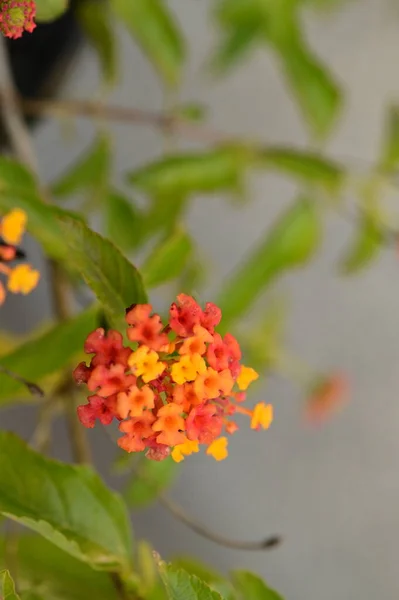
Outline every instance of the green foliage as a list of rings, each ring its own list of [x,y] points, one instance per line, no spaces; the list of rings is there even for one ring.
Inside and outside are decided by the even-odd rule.
[[[183,270],[192,253],[192,241],[189,235],[182,229],[178,229],[169,235],[158,244],[156,246],[146,260],[142,267],[142,273],[145,285],[148,287],[154,287],[176,278]]]
[[[270,147],[263,150],[259,153],[260,164],[264,165],[267,168],[275,170],[293,177],[301,183],[317,186],[331,193],[338,192],[344,181],[345,174],[342,168],[337,164],[322,157],[318,154],[310,152],[281,147]]]
[[[224,600],[236,600],[232,586],[230,582],[211,567],[195,559],[185,556],[177,557],[173,559],[172,565],[174,569],[182,569],[188,573],[195,576],[199,579],[208,584],[212,589],[220,594]]]
[[[299,3],[295,0],[283,0],[279,2],[265,2],[261,0],[220,0],[216,5],[215,15],[224,36],[214,59],[214,63],[218,70],[224,71],[234,65],[259,44],[268,44],[278,57],[283,72],[312,134],[317,137],[325,137],[330,131],[336,119],[341,103],[341,97],[339,89],[326,67],[322,66],[320,62],[307,46],[300,27]]]
[[[87,564],[70,555],[43,538],[36,535],[23,535],[19,537],[16,553],[16,559],[18,566],[18,587],[22,598],[27,598],[28,593],[44,600],[86,600],[91,597],[100,600],[117,600],[118,595],[108,574],[104,572],[94,570]],[[4,551],[0,543],[0,565]]]
[[[42,383],[45,378],[59,371],[82,351],[85,338],[96,326],[98,322],[98,307],[92,307],[75,317],[54,326],[48,331],[30,340],[4,356],[0,357],[0,365],[35,383]],[[0,407],[16,396],[24,398],[27,392],[22,384],[0,372]],[[33,396],[28,396],[31,401]]]
[[[67,261],[67,247],[57,220],[58,216],[67,216],[81,222],[82,217],[74,212],[64,210],[52,205],[45,205],[35,180],[28,170],[18,163],[7,158],[0,158],[0,211],[5,212],[17,208],[24,210],[28,218],[28,229],[42,245],[47,254],[51,257],[60,260]]]
[[[233,571],[232,576],[233,584],[238,593],[237,600],[283,600],[279,594],[270,588],[257,576],[247,571]]]
[[[253,328],[245,335],[239,337],[242,342],[242,347],[245,353],[246,361],[256,370],[260,372],[264,372],[272,367],[278,356],[279,351],[283,344],[283,336],[287,310],[286,305],[281,298],[270,301],[264,309],[262,306],[262,316]]]
[[[163,576],[163,580],[169,596],[169,600],[223,600],[222,596],[217,592],[213,590],[203,581],[202,581],[194,575],[191,575],[180,569],[176,569],[166,565],[162,571]]]
[[[98,56],[104,80],[107,84],[111,85],[116,82],[118,71],[118,65],[115,35],[114,30],[112,26],[111,13],[108,2],[93,0],[85,0],[78,5],[78,17],[81,25],[87,38],[95,50]]]
[[[252,153],[246,147],[224,146],[210,151],[202,152],[189,152],[168,156],[131,173],[129,177],[131,183],[140,190],[148,194],[158,194],[162,197],[177,195],[186,196],[195,193],[214,193],[220,191],[233,191],[241,187],[242,179]]]
[[[165,3],[161,0],[137,0],[130,2],[123,0],[111,0],[112,6],[117,16],[123,21],[130,32],[159,73],[167,85],[174,86],[179,82],[185,54],[184,42],[175,20],[168,10]]]
[[[33,451],[22,441],[12,434],[0,431],[0,513],[39,533],[58,547],[99,570],[124,570],[129,569],[131,550],[130,527],[127,512],[120,497],[109,490],[96,474],[89,467],[73,466],[48,459]]]
[[[311,257],[319,245],[321,237],[321,227],[319,211],[314,201],[302,197],[297,201],[282,215],[278,221],[263,237],[254,249],[223,286],[216,304],[221,307],[223,314],[222,328],[228,329],[237,318],[249,309],[261,292],[265,290],[276,277],[288,270],[303,266]]]
[[[129,251],[137,247],[140,243],[143,236],[144,219],[131,200],[120,192],[110,190],[107,195],[105,220],[106,224],[105,228],[108,236],[122,251]]]
[[[139,272],[110,241],[96,233],[83,224],[66,218],[59,221],[68,245],[71,259],[75,264],[87,284],[96,295],[106,311],[111,321],[118,329],[123,328],[125,309],[134,303],[146,303],[147,297]]]
[[[36,8],[36,20],[39,22],[49,22],[61,16],[66,10],[68,6],[68,0],[35,0]]]
[[[85,155],[80,157],[52,186],[51,190],[54,195],[61,198],[83,191],[89,193],[94,205],[101,203],[106,192],[110,173],[111,157],[111,144],[108,136],[102,134],[97,137],[92,146]]]
[[[36,193],[37,189],[37,184],[35,179],[31,172],[18,162],[6,156],[0,156],[0,193],[14,193],[14,194],[27,192],[30,193]]]
[[[126,488],[125,492],[125,496],[129,506],[136,508],[140,508],[154,502],[160,494],[172,484],[177,475],[179,468],[171,457],[159,462],[145,459],[141,460]]]
[[[347,251],[341,262],[341,269],[344,274],[353,274],[365,268],[376,258],[380,251],[384,240],[380,225],[375,218],[370,215],[363,215],[358,224],[356,234],[351,245]]]
[[[20,600],[20,597],[16,594],[14,582],[8,570],[4,570],[0,572],[0,577],[1,593],[2,591],[1,598],[4,600]]]
[[[380,161],[380,170],[387,172],[391,172],[399,167],[399,106],[394,105],[394,106],[389,107],[386,118],[384,135]]]

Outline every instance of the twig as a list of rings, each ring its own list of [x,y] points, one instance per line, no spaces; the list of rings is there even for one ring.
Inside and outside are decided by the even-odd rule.
[[[26,128],[20,107],[18,103],[7,54],[5,39],[2,35],[0,38],[0,84],[2,103],[1,101],[0,108],[3,124],[14,152],[17,157],[31,169],[33,173],[37,175],[38,171],[38,166],[29,135]]]
[[[128,122],[140,125],[148,125],[169,131],[179,132],[200,141],[214,143],[228,142],[228,138],[225,133],[191,123],[172,113],[160,112],[142,109],[103,104],[99,102],[76,99],[64,100],[51,100],[42,98],[40,99],[20,99],[19,101],[23,112],[28,115],[76,116],[105,119],[113,121]]]
[[[36,384],[27,380],[21,376],[1,365],[0,366],[0,372],[3,373],[26,387],[32,395],[34,395],[43,398],[45,394],[43,390]]]
[[[250,541],[232,540],[230,539],[215,533],[210,529],[194,520],[184,512],[182,508],[162,494],[159,498],[160,503],[179,520],[199,535],[219,545],[232,549],[252,551],[258,551],[272,549],[281,543],[281,536],[271,536],[259,541]]]
[[[69,374],[68,375],[62,390],[65,412],[74,461],[79,464],[89,464],[91,461],[90,449],[84,429],[79,422],[76,413],[76,397],[74,384]],[[50,266],[51,270],[54,308],[59,321],[63,321],[69,318],[70,314],[70,290],[63,270],[55,261],[51,261]]]

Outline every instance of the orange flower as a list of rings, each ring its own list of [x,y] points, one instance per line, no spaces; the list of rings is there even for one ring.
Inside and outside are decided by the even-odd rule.
[[[251,422],[251,429],[258,429],[260,428],[265,429],[269,428],[273,420],[273,409],[272,405],[263,403],[258,403],[254,408],[252,415]]]
[[[255,381],[259,376],[257,372],[252,368],[242,365],[238,376],[237,381],[238,386],[241,391],[245,391],[253,381]]]
[[[118,395],[118,409],[120,416],[124,419],[128,417],[129,415],[133,417],[139,417],[145,408],[150,409],[154,408],[154,392],[146,385],[139,389],[135,384],[126,392],[120,392]]]
[[[220,393],[224,395],[228,395],[233,387],[234,381],[229,370],[225,369],[219,373],[210,367],[208,367],[205,373],[199,376],[194,383],[194,388],[197,396],[202,398],[211,399],[219,397]]]
[[[172,365],[171,372],[172,379],[178,384],[183,384],[183,383],[195,380],[198,374],[206,372],[206,365],[204,359],[198,354],[191,355],[185,355],[180,358],[180,360]]]
[[[348,395],[349,385],[346,377],[339,373],[337,373],[326,377],[319,382],[314,388],[306,403],[305,415],[308,420],[313,423],[320,422],[327,419],[330,415],[340,409],[347,399]]]
[[[144,440],[152,435],[152,425],[155,419],[154,415],[149,411],[144,411],[140,417],[134,417],[126,421],[123,421],[119,426],[119,430],[127,434],[118,440],[118,445],[128,452],[139,452],[145,449],[146,445]]]
[[[7,286],[9,291],[13,293],[20,293],[26,295],[30,293],[37,285],[40,275],[38,271],[33,269],[29,264],[23,264],[17,266],[11,270],[8,280]]]
[[[155,379],[161,375],[165,369],[165,364],[159,361],[159,356],[154,350],[150,350],[147,346],[141,346],[140,348],[131,354],[128,360],[128,364],[133,370],[137,377],[142,376],[143,381],[147,383]]]
[[[185,422],[181,415],[181,406],[172,403],[162,407],[158,410],[157,419],[153,426],[153,430],[161,432],[157,437],[157,442],[171,446],[182,444],[185,442],[186,438],[184,434],[179,430],[185,430]]]
[[[193,329],[194,335],[191,337],[185,339],[179,350],[179,354],[183,355],[187,354],[190,355],[197,354],[201,355],[205,354],[207,348],[206,343],[209,343],[213,341],[213,337],[208,330],[197,324]]]
[[[220,461],[224,460],[228,456],[228,452],[227,448],[228,444],[228,439],[225,437],[220,437],[212,442],[208,447],[205,454],[212,456],[215,460]]]
[[[175,385],[173,392],[173,399],[175,403],[181,405],[183,412],[188,412],[191,407],[199,405],[204,399],[198,396],[195,390],[194,383],[190,383],[186,383],[182,385]]]
[[[171,453],[173,460],[178,463],[184,460],[185,456],[192,455],[190,454],[199,452],[199,446],[198,441],[193,441],[186,438],[186,441],[179,445],[175,446]]]
[[[12,210],[2,218],[0,226],[0,233],[5,242],[12,246],[19,245],[21,241],[26,228],[27,218],[26,213],[18,208]]]
[[[225,426],[225,429],[227,433],[232,434],[236,432],[239,428],[237,424],[233,421],[228,421]]]

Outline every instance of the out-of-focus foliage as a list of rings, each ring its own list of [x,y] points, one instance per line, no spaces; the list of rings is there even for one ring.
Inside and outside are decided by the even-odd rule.
[[[124,328],[125,308],[148,301],[147,290],[168,283],[180,292],[200,294],[207,275],[203,250],[196,243],[186,218],[197,199],[213,219],[213,205],[223,199],[246,200],[253,174],[282,175],[296,186],[292,204],[272,223],[264,222],[263,232],[225,280],[219,282],[216,301],[223,311],[222,329],[234,332],[254,307],[253,321],[243,332],[243,350],[253,366],[263,374],[284,364],[285,302],[273,301],[272,287],[284,276],[305,267],[321,248],[323,225],[331,211],[348,214],[347,200],[355,201],[352,237],[337,262],[341,273],[354,274],[366,268],[379,256],[386,242],[398,238],[394,222],[382,201],[388,185],[396,181],[399,162],[399,107],[388,108],[379,158],[364,174],[353,173],[351,165],[329,158],[321,145],[332,132],[346,103],[338,75],[321,58],[306,33],[304,17],[314,10],[339,9],[345,0],[215,0],[209,4],[209,21],[216,35],[215,46],[208,49],[207,72],[226,78],[256,52],[271,53],[310,139],[309,147],[264,143],[268,133],[259,123],[259,140],[224,134],[208,126],[209,109],[202,101],[181,99],[179,91],[188,64],[190,44],[182,19],[167,0],[81,0],[77,12],[82,31],[98,61],[102,95],[69,102],[74,112],[82,108],[98,127],[94,140],[48,189],[27,167],[8,157],[0,156],[0,215],[17,207],[26,213],[28,231],[41,246],[49,262],[58,320],[20,343],[0,334],[0,406],[27,398],[27,391],[18,376],[41,385],[46,395],[40,410],[62,400],[72,431],[76,397],[71,392],[71,361],[82,359],[85,336],[98,327]],[[126,455],[120,468],[126,478],[124,499],[110,490],[89,467],[59,463],[32,449],[15,435],[0,431],[0,513],[36,533],[20,536],[11,562],[6,541],[0,538],[0,594],[6,600],[82,600],[86,598],[140,600],[281,600],[281,596],[257,576],[246,571],[234,571],[228,578],[186,556],[165,564],[146,541],[133,541],[127,507],[138,509],[154,503],[172,484],[180,468],[169,458],[160,463]],[[141,84],[135,73],[121,68],[119,46],[123,29],[147,60],[165,95],[165,111],[152,111],[145,107],[110,107],[105,94],[120,78],[128,78],[133,87]],[[148,125],[160,131],[158,152],[139,166],[125,153],[126,173],[114,172],[114,142],[107,118],[115,116],[132,128],[131,143],[135,145],[134,124]],[[46,22],[58,18],[67,7],[67,0],[36,0],[37,20]],[[64,308],[76,288],[91,301],[75,297],[86,309],[76,313],[77,301]],[[181,140],[187,135],[193,144],[188,147]]]

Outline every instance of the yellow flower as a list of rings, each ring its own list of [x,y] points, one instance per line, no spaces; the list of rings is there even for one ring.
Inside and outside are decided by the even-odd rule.
[[[25,230],[27,219],[26,213],[20,209],[14,209],[3,217],[1,221],[1,235],[6,243],[13,245],[17,245],[20,243]]]
[[[268,429],[273,421],[273,409],[272,405],[263,403],[258,403],[254,408],[252,415],[251,422],[251,429],[259,429],[260,427],[263,429]]]
[[[257,380],[259,376],[257,372],[252,368],[242,365],[239,375],[237,379],[237,383],[240,390],[242,391],[246,390],[253,381]]]
[[[204,359],[197,353],[190,355],[183,355],[180,360],[172,365],[171,372],[172,379],[178,384],[181,385],[187,382],[194,381],[198,374],[203,374],[206,370],[206,365]]]
[[[30,265],[26,264],[22,264],[12,269],[9,275],[7,286],[9,291],[13,293],[21,293],[25,295],[31,292],[36,286],[39,280],[40,275],[38,271],[33,269]]]
[[[208,447],[205,453],[211,456],[216,460],[220,461],[225,459],[228,455],[227,444],[228,446],[228,439],[225,437],[221,437],[214,440]]]
[[[171,453],[173,460],[178,463],[184,460],[185,456],[192,455],[190,454],[199,452],[199,445],[198,441],[193,441],[188,439],[183,443],[175,446]]]
[[[137,377],[142,376],[143,381],[147,383],[155,379],[161,375],[165,368],[165,364],[159,361],[159,357],[156,351],[150,349],[146,346],[142,345],[140,348],[130,355],[128,362],[129,365],[132,369]]]

